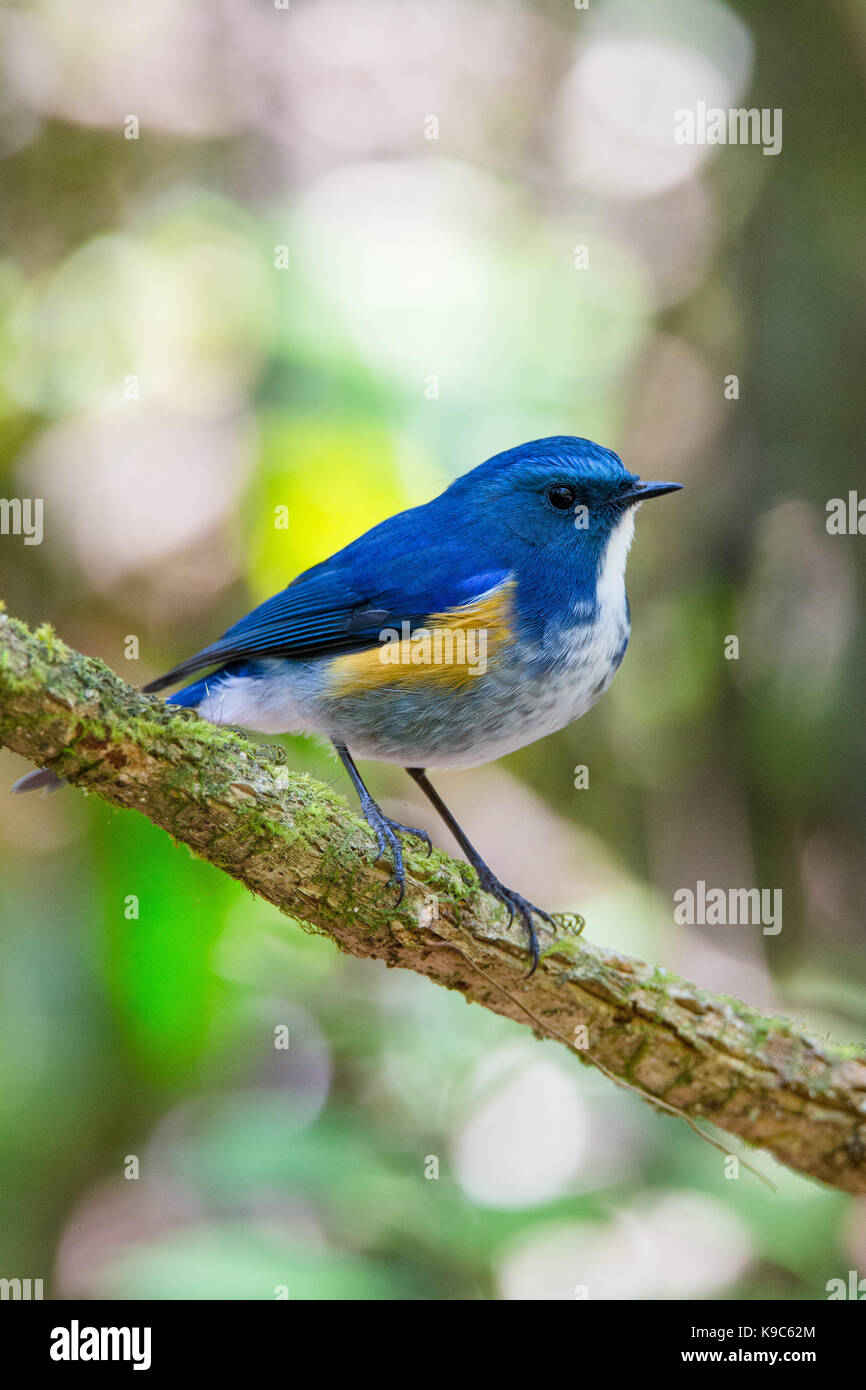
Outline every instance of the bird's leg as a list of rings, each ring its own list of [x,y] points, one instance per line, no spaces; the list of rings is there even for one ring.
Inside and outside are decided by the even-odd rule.
[[[347,747],[336,740],[331,740],[359,796],[362,813],[376,835],[379,859],[389,847],[393,858],[394,871],[389,882],[398,886],[397,907],[402,901],[405,889],[405,874],[402,847],[398,833],[414,835],[426,843],[428,855],[432,850],[432,843],[428,834],[423,830],[401,824],[387,817],[369,793]]]
[[[471,865],[476,871],[481,887],[509,908],[509,927],[516,913],[521,917],[528,933],[532,964],[529,975],[533,974],[539,962],[539,946],[533,918],[534,913],[555,928],[555,924],[549,913],[539,908],[514,891],[504,886],[492,872],[475,849],[452,814],[425,775],[424,769],[416,768],[405,769],[427,797],[451,832]]]

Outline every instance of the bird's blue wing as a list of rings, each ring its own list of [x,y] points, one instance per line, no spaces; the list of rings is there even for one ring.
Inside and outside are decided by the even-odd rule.
[[[301,574],[286,589],[269,599],[228,629],[223,636],[144,688],[146,692],[156,692],[200,670],[236,661],[275,657],[303,659],[362,650],[378,644],[382,628],[399,628],[403,620],[419,626],[428,616],[462,606],[506,580],[509,572],[500,565],[471,562],[464,546],[454,546],[454,538],[406,533],[405,513],[382,524],[327,561]],[[392,524],[404,520],[404,525],[395,530]]]

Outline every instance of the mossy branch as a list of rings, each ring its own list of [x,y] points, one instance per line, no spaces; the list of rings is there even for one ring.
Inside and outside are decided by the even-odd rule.
[[[327,935],[345,952],[413,970],[559,1042],[656,1106],[695,1121],[705,1120],[768,1151],[793,1168],[847,1192],[866,1192],[866,1049],[839,1048],[783,1019],[767,1018],[737,1001],[712,995],[671,973],[578,938],[563,918],[561,935],[545,947],[537,974],[527,979],[528,956],[520,923],[509,929],[504,908],[480,890],[472,870],[436,851],[428,858],[414,842],[406,847],[407,892],[399,911],[385,886],[391,866],[371,862],[371,836],[364,822],[331,790],[281,764],[271,751],[134,691],[101,662],[73,652],[46,627],[34,633],[0,611],[0,743],[119,807],[134,809],[311,930]]]

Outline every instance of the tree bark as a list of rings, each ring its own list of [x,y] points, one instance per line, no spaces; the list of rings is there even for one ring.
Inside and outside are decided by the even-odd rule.
[[[102,663],[72,651],[45,626],[34,632],[0,611],[0,743],[114,805],[139,812],[307,928],[328,936],[344,951],[411,969],[562,1044],[659,1108],[681,1115],[693,1125],[702,1119],[773,1154],[791,1168],[851,1193],[866,1192],[866,1048],[836,1046],[782,1018],[766,1017],[735,999],[713,995],[666,970],[591,944],[575,933],[574,920],[558,916],[556,937],[544,933],[541,965],[531,979],[523,930],[494,899],[480,891],[473,870],[435,850],[429,859],[415,840],[406,844],[407,885],[404,902],[395,910],[389,863],[372,863],[371,835],[364,822],[332,791],[282,764],[283,749],[267,749],[133,690]]]

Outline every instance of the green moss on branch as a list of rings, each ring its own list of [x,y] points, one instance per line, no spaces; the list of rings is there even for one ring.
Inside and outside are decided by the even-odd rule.
[[[105,665],[69,649],[47,626],[35,632],[0,612],[0,743],[119,807],[137,811],[311,930],[327,934],[341,950],[415,971],[562,1044],[657,1107],[712,1124],[768,1151],[793,1168],[848,1192],[866,1192],[866,1050],[835,1046],[782,1019],[767,1018],[738,1001],[712,995],[669,972],[590,944],[562,927],[561,937],[547,946],[535,976],[526,979],[527,958],[520,924],[508,929],[504,908],[480,890],[470,869],[435,851],[429,858],[411,843],[406,849],[407,893],[399,911],[384,888],[391,867],[371,862],[371,839],[365,823],[326,787],[286,767],[261,748],[133,690]]]

